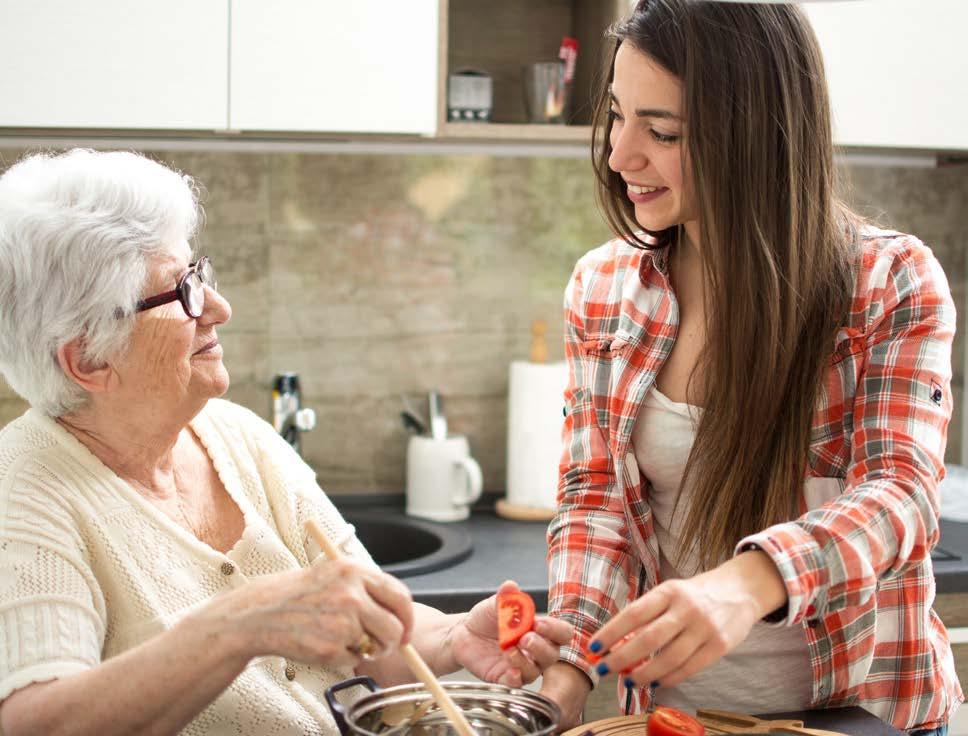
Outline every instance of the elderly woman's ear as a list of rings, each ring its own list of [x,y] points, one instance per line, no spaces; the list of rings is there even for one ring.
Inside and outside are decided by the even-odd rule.
[[[109,390],[117,384],[117,374],[111,365],[107,363],[97,365],[86,359],[83,338],[77,338],[62,345],[57,352],[58,363],[65,376],[88,393],[100,393]]]

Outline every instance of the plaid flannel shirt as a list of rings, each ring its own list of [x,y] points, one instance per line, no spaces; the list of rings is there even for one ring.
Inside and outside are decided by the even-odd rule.
[[[807,477],[832,479],[833,492],[823,499],[802,498],[800,517],[739,541],[737,552],[754,544],[771,556],[786,583],[789,601],[785,617],[778,625],[803,626],[812,663],[813,707],[861,706],[900,729],[943,725],[962,699],[946,631],[931,607],[936,592],[929,553],[939,538],[939,485],[952,402],[950,387],[955,312],[945,275],[929,248],[911,236],[864,227],[849,318],[837,337],[813,425]],[[667,250],[644,252],[616,239],[588,253],[578,262],[565,294],[565,346],[569,369],[557,513],[549,527],[550,611],[576,625],[576,637],[561,655],[598,681],[583,652],[592,634],[622,607],[659,581],[658,552],[648,500],[648,480],[641,478],[629,444],[639,408],[676,341],[677,309],[667,275]],[[648,704],[644,688],[633,706],[639,711]]]

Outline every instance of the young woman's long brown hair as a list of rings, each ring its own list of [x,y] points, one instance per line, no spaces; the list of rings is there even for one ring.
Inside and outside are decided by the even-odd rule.
[[[633,44],[682,81],[685,128],[683,159],[690,170],[700,221],[707,341],[699,362],[704,410],[684,476],[695,488],[682,538],[697,543],[700,561],[708,566],[728,557],[740,537],[796,516],[807,464],[813,416],[837,330],[848,310],[853,284],[852,260],[857,220],[837,199],[827,90],[819,46],[802,10],[792,5],[727,3],[696,0],[641,0],[629,19],[610,30],[617,49],[622,42]],[[595,160],[600,205],[613,230],[632,244],[648,248],[620,176],[608,168],[610,130],[608,85],[614,72],[614,63],[595,107]],[[655,235],[661,244],[676,243],[680,227]]]

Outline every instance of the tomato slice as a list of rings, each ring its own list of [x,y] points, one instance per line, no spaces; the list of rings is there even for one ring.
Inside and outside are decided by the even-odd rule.
[[[669,707],[659,706],[649,716],[646,728],[647,736],[704,736],[705,730],[703,724],[693,717],[679,710]]]
[[[500,649],[505,650],[515,646],[525,633],[532,630],[534,624],[535,606],[532,598],[525,592],[518,590],[510,592],[497,594],[497,604],[499,643]]]

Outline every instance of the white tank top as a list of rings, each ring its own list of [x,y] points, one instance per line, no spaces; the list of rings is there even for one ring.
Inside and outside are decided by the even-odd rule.
[[[806,637],[802,626],[784,627],[757,622],[746,640],[723,658],[676,687],[659,687],[656,693],[656,703],[691,711],[701,707],[748,713],[794,711],[808,708],[812,700],[812,674]],[[692,496],[690,487],[680,488],[684,469],[695,438],[696,427],[702,412],[700,407],[672,401],[653,386],[646,397],[637,419],[632,438],[634,453],[640,469],[652,486],[648,501],[653,513],[654,528],[660,551],[660,571],[662,579],[690,577],[700,572],[694,552],[676,565],[681,531]]]

